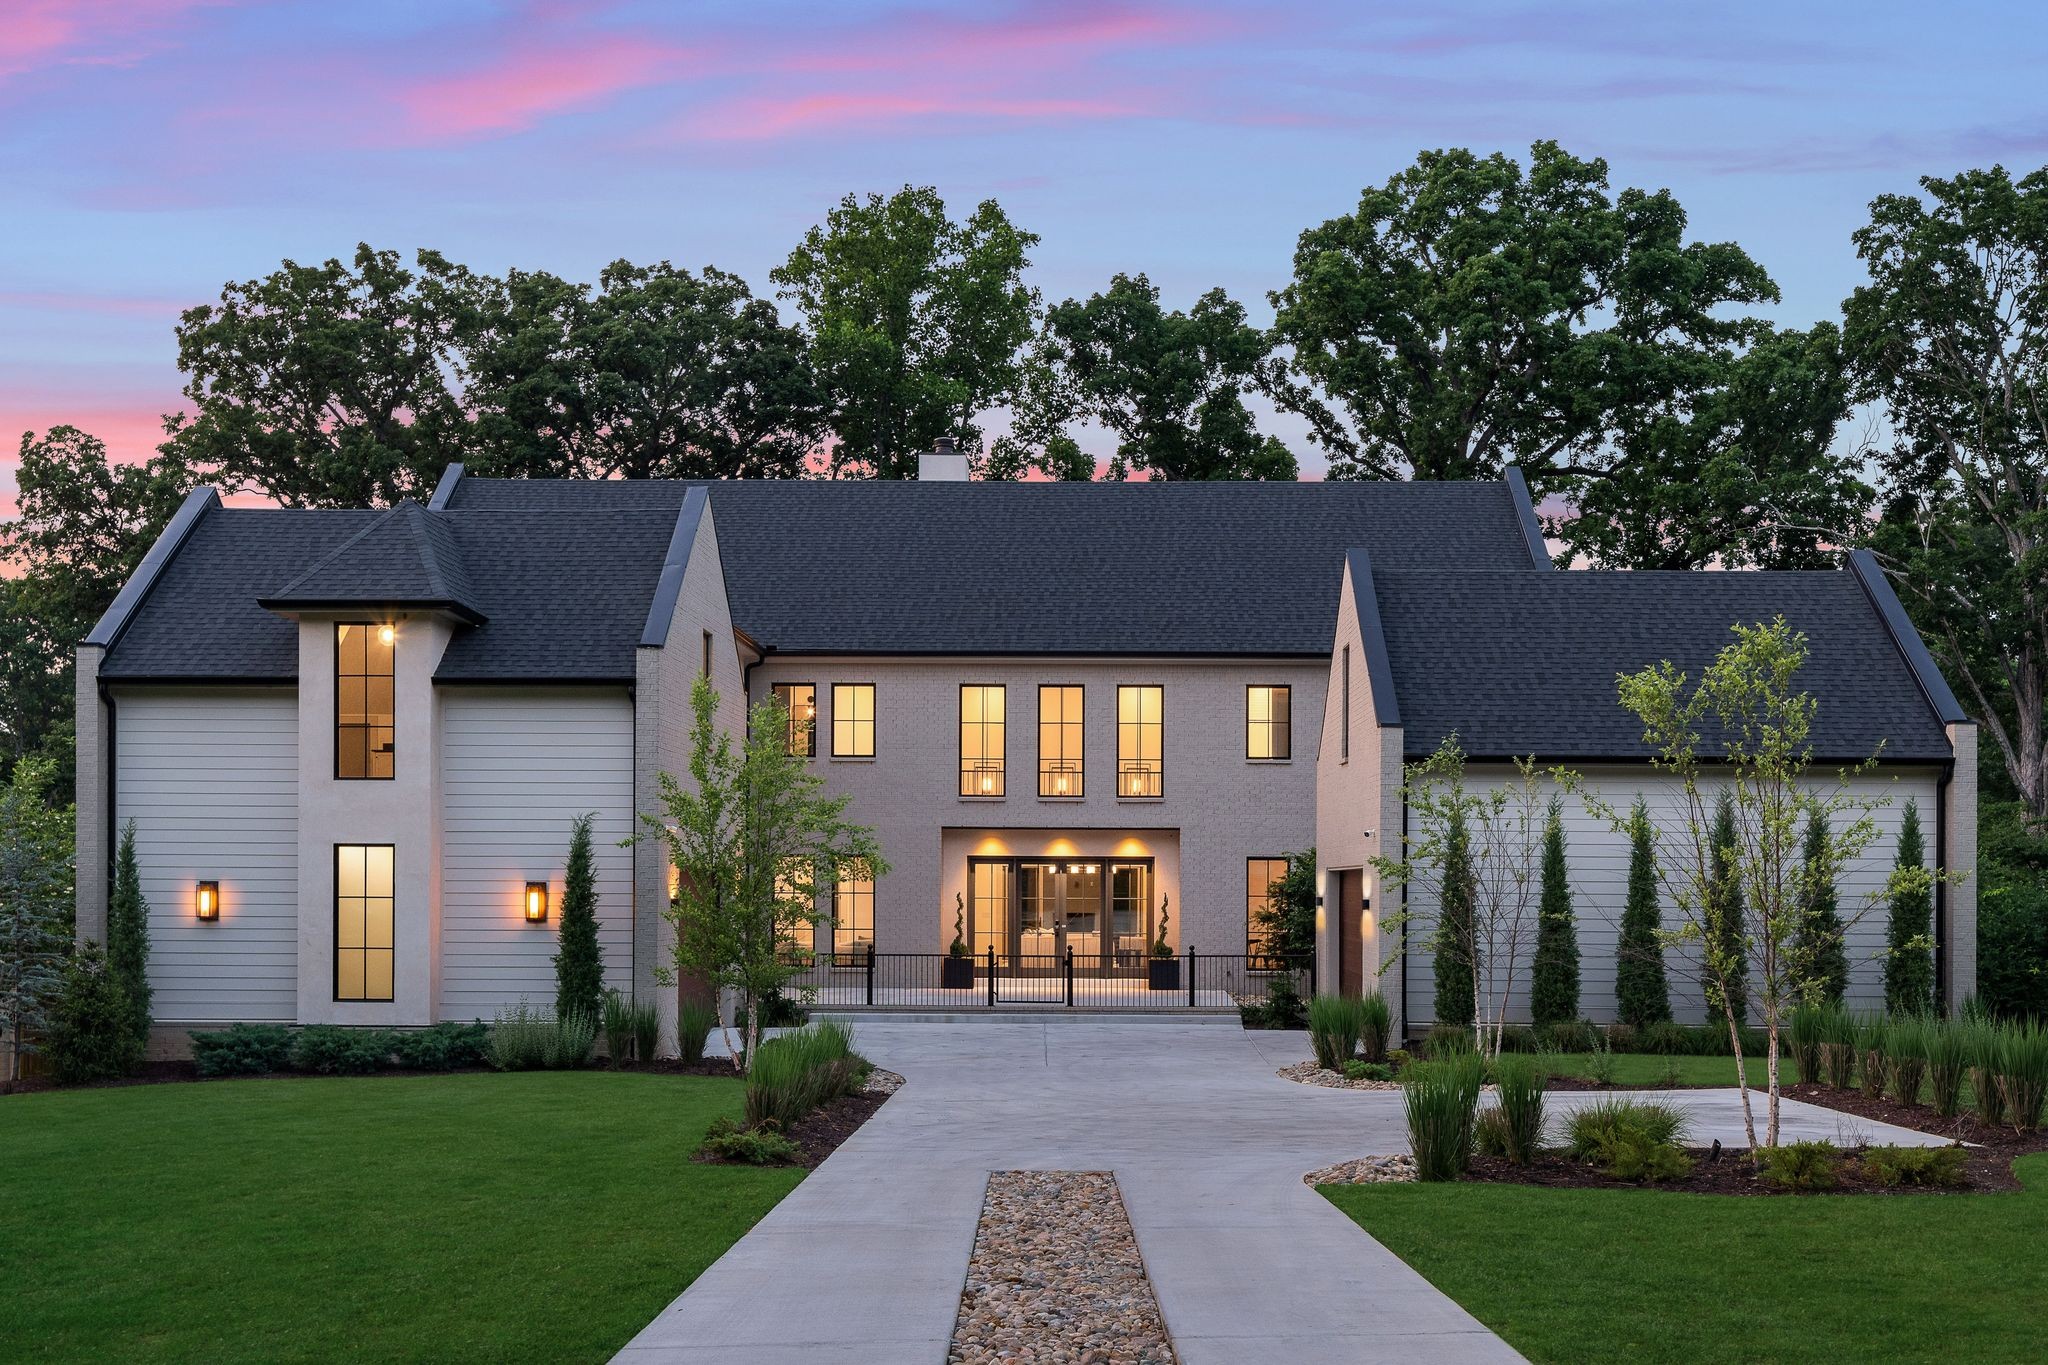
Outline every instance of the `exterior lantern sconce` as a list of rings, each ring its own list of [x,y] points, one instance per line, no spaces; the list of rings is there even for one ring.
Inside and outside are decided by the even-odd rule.
[[[528,923],[544,923],[548,916],[548,886],[546,882],[527,882],[525,886],[524,901],[524,917]]]
[[[194,907],[195,918],[201,921],[209,922],[218,921],[220,910],[219,882],[211,880],[197,881],[195,886]]]

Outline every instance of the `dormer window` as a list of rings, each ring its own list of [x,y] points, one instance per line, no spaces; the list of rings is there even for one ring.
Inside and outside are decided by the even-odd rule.
[[[391,779],[394,775],[395,741],[394,669],[397,628],[389,623],[352,622],[335,624],[335,776],[339,779]]]

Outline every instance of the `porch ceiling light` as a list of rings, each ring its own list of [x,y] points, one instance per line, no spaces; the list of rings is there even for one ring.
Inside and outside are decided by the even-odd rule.
[[[219,919],[220,901],[218,882],[213,880],[201,880],[195,884],[194,909],[195,917],[201,921],[215,921]]]
[[[524,907],[524,917],[528,923],[544,923],[548,916],[548,886],[546,882],[531,881],[525,884]]]

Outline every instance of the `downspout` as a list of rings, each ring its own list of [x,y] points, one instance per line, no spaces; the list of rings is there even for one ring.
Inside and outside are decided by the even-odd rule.
[[[116,801],[118,789],[117,714],[115,701],[105,681],[97,681],[96,686],[107,716],[106,726],[104,796],[106,809],[105,884],[110,900],[118,859],[117,845],[119,828]]]
[[[1408,881],[1404,876],[1400,892],[1400,904],[1403,923],[1403,936],[1401,954],[1401,996],[1404,1037],[1413,1036],[1412,1001],[1409,965],[1411,934],[1408,927],[1411,922],[1408,917]],[[1409,804],[1404,791],[1402,798],[1401,846],[1404,856],[1408,847],[1409,829]]]
[[[1951,974],[1949,967],[1945,926],[1947,914],[1946,874],[1948,870],[1946,842],[1947,812],[1947,794],[1955,773],[1955,761],[1952,757],[1944,766],[1937,784],[1937,798],[1934,819],[1935,857],[1937,877],[1934,888],[1933,927],[1933,945],[1936,974],[1936,1003],[1943,1016],[1947,1014],[1948,985]]]

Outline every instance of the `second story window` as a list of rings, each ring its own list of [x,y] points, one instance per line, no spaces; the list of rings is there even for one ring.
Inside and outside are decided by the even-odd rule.
[[[1118,687],[1118,758],[1117,795],[1121,797],[1160,797],[1163,793],[1163,688],[1155,685],[1127,685]]]
[[[1080,797],[1084,795],[1084,729],[1083,710],[1084,690],[1081,686],[1043,685],[1039,689],[1039,796],[1044,797]]]
[[[815,757],[815,687],[811,684],[786,683],[773,685],[774,696],[782,702],[788,713],[786,752],[791,756]]]
[[[1246,755],[1248,760],[1285,760],[1291,758],[1291,689],[1286,686],[1254,686],[1247,687],[1247,740]]]
[[[987,797],[1004,795],[1005,715],[1005,688],[1000,685],[962,685],[960,689],[960,796]]]
[[[875,754],[875,688],[873,684],[833,684],[832,691],[833,756],[840,758],[872,758]]]
[[[387,623],[336,623],[335,632],[335,776],[339,779],[389,779],[394,776],[395,736],[394,669],[396,627]]]

